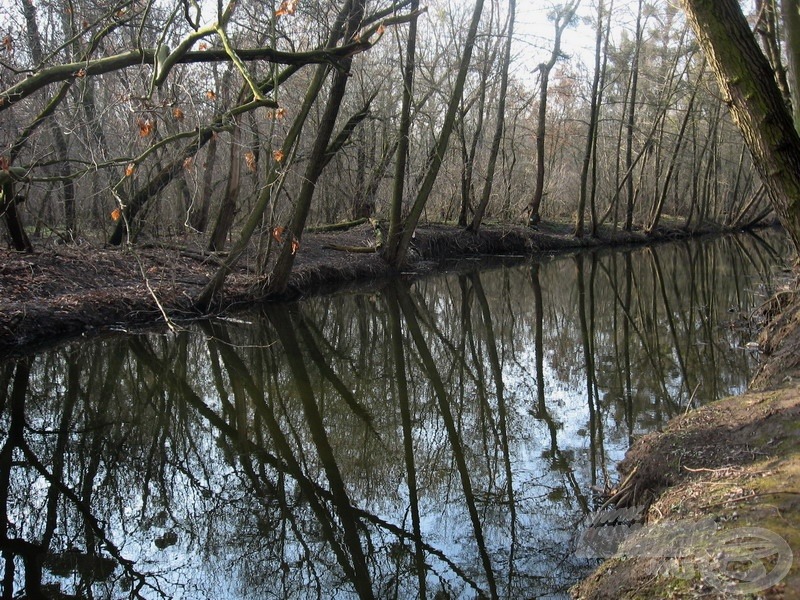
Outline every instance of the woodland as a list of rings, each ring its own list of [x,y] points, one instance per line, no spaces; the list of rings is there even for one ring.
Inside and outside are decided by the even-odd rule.
[[[420,223],[446,223],[473,235],[490,225],[538,227],[544,221],[566,223],[576,239],[597,236],[600,231],[654,233],[664,224],[683,230],[737,230],[758,225],[776,214],[796,243],[800,229],[796,157],[800,144],[792,124],[796,3],[771,0],[673,3],[612,0],[553,2],[542,8],[517,5],[517,1],[319,0],[146,1],[142,0],[7,0],[0,5],[0,173],[2,214],[10,247],[19,252],[64,245],[89,259],[99,249],[118,248],[131,261],[140,249],[156,246],[190,248],[211,272],[192,304],[207,310],[222,293],[230,273],[241,263],[264,295],[284,292],[306,233],[366,224],[370,235],[357,246],[339,250],[374,253],[395,269],[407,264]],[[738,75],[727,73],[720,59],[742,51]],[[735,95],[750,80],[766,89]],[[718,51],[742,37],[749,46]]]

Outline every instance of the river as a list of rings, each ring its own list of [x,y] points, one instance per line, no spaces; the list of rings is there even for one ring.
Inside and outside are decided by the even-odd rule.
[[[21,591],[99,598],[383,598],[560,597],[598,563],[576,556],[576,543],[585,519],[601,499],[599,491],[616,483],[615,466],[632,442],[690,408],[744,390],[757,365],[751,314],[781,280],[789,250],[784,237],[768,232],[629,249],[455,266],[438,275],[268,307],[232,318],[161,331],[91,338],[0,365],[2,401],[0,467],[4,598]]]

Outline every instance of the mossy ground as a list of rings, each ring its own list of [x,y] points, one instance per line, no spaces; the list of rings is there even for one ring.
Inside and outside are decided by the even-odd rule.
[[[647,513],[647,526],[692,528],[696,523],[713,521],[717,531],[704,543],[685,551],[686,556],[672,558],[655,556],[615,557],[602,564],[596,572],[572,590],[574,597],[584,599],[615,598],[750,598],[791,599],[800,598],[800,385],[793,379],[780,388],[723,399],[673,421],[664,431],[644,437],[635,444],[621,466],[623,471],[637,469],[634,479],[642,472],[640,483],[648,487],[655,497]],[[746,531],[740,528],[757,528],[769,530],[787,542],[793,553],[793,563],[787,575],[766,589],[740,593],[742,587],[723,588],[715,579],[704,574],[703,565],[712,565],[720,552],[720,535]],[[767,573],[774,568],[777,555],[762,558]],[[651,476],[659,472],[658,480]]]

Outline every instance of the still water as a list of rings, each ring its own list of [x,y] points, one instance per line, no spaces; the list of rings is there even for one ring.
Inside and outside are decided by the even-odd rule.
[[[744,390],[756,366],[756,356],[744,346],[755,336],[745,319],[779,282],[788,248],[782,237],[771,235],[721,238],[624,251],[544,258],[508,266],[455,270],[438,276],[367,291],[322,297],[174,332],[110,337],[75,343],[1,366],[0,540],[4,561],[3,598],[21,592],[100,598],[386,598],[559,597],[595,564],[575,556],[574,542],[586,514],[597,505],[596,490],[615,483],[615,466],[635,437],[656,429],[688,407]]]

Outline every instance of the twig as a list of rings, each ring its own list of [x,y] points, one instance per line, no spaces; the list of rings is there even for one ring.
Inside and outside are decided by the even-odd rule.
[[[157,306],[165,321],[167,326],[171,332],[176,333],[178,329],[173,322],[166,311],[166,310],[160,301],[155,291],[151,285],[145,269],[144,265],[139,257],[135,252],[131,252],[138,265],[145,284],[147,289]]]
[[[685,409],[684,416],[686,416],[691,408],[696,395],[696,393],[700,386],[700,382],[695,387],[688,401]]]
[[[781,495],[781,494],[788,495],[796,495],[800,496],[800,492],[788,490],[777,490],[779,491],[758,492],[748,495],[710,503],[700,506],[699,509],[702,510],[714,507],[723,506],[730,503],[736,503],[755,498],[766,496]]]

